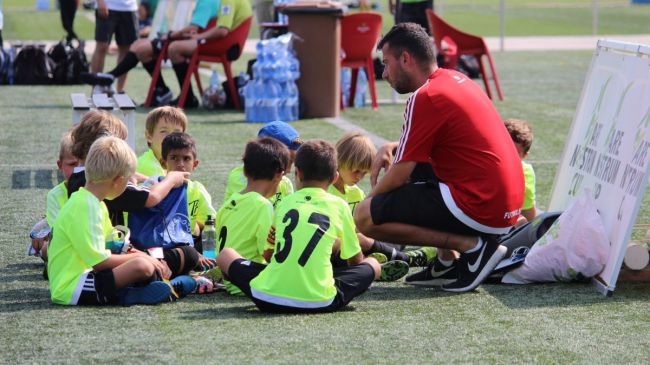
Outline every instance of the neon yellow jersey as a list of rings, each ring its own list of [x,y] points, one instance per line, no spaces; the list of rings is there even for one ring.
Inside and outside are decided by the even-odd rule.
[[[348,259],[358,254],[361,250],[355,231],[355,227],[351,212],[345,201],[328,193],[321,188],[303,188],[284,200],[277,208],[275,217],[276,237],[274,253],[268,266],[250,283],[253,297],[271,303],[288,306],[306,308],[317,308],[324,307],[332,303],[337,291],[334,284],[333,271],[330,259],[335,241],[340,238],[341,258]]]
[[[50,227],[53,227],[57,215],[59,211],[64,205],[68,200],[68,193],[66,183],[65,181],[59,184],[52,189],[47,193],[47,209],[46,214],[47,222]]]
[[[80,280],[82,275],[110,257],[111,253],[105,248],[107,239],[113,230],[106,205],[83,187],[74,193],[59,212],[53,228],[53,237],[49,247],[48,254],[49,260],[47,265],[52,302],[58,304],[76,304],[84,284]]]
[[[535,207],[536,192],[535,187],[535,173],[532,165],[522,161],[522,166],[524,174],[525,189],[524,200],[522,210],[526,210]]]
[[[328,192],[333,195],[339,197],[348,203],[350,209],[353,214],[357,204],[361,202],[365,198],[365,194],[362,189],[356,185],[348,185],[344,184],[344,193],[340,192],[333,184],[329,186]]]
[[[241,192],[245,188],[247,181],[243,171],[243,166],[234,168],[230,173],[229,172],[226,189],[224,196],[224,203],[236,192]],[[269,199],[272,203],[274,207],[284,198],[290,195],[294,192],[293,184],[289,178],[284,175],[280,183],[279,183],[277,191],[275,195]]]
[[[162,168],[161,164],[155,156],[152,150],[149,149],[139,157],[137,163],[137,172],[149,177],[154,176],[166,176],[166,170]]]
[[[252,16],[252,8],[249,0],[221,0],[221,6],[217,20],[217,27],[223,27],[229,30],[234,30],[249,17]]]
[[[272,245],[267,243],[267,237],[273,221],[273,208],[269,200],[256,192],[249,192],[245,194],[234,193],[229,200],[225,202],[218,212],[215,224],[220,252],[224,248],[233,248],[246,259],[259,263],[266,263],[263,257],[263,252],[267,249],[272,249]],[[235,286],[226,280],[226,288],[230,294],[237,294],[242,292]]]
[[[188,212],[190,217],[190,226],[193,231],[197,221],[202,227],[205,223],[208,215],[215,217],[217,213],[212,204],[211,197],[203,185],[197,181],[189,181],[187,185]]]

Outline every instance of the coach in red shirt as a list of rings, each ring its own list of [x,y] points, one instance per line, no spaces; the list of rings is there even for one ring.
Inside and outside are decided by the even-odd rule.
[[[362,233],[379,240],[402,244],[434,246],[439,248],[438,259],[423,271],[406,278],[407,283],[426,286],[441,285],[445,290],[460,292],[473,290],[484,280],[503,257],[506,249],[498,244],[496,237],[509,231],[518,218],[524,195],[524,180],[520,159],[501,118],[489,99],[478,85],[459,72],[437,67],[432,42],[421,26],[413,23],[403,23],[394,26],[379,43],[385,67],[383,77],[400,94],[413,92],[407,102],[401,136],[399,142],[389,143],[380,148],[373,164],[371,176],[372,192],[355,210],[355,218],[358,228]],[[387,169],[383,178],[377,182],[380,169]]]

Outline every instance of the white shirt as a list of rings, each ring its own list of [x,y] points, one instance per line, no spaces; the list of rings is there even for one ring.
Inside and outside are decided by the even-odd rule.
[[[105,0],[105,2],[109,10],[118,11],[137,11],[138,7],[137,2],[136,0]]]

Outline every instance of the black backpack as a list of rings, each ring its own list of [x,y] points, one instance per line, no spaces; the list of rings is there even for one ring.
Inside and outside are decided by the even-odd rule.
[[[54,63],[49,57],[42,46],[27,45],[22,48],[16,57],[14,64],[14,71],[15,83],[19,85],[38,85],[51,84],[53,79]]]
[[[48,55],[51,58],[55,65],[53,73],[53,83],[62,85],[69,84],[81,84],[80,75],[85,72],[88,72],[89,66],[84,50],[85,43],[79,40],[76,48],[72,42],[67,42],[61,41],[49,50]]]

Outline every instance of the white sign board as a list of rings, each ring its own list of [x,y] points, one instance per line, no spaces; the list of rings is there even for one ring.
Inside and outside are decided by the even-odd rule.
[[[612,295],[632,230],[646,189],[649,175],[650,145],[650,47],[637,44],[600,40],[593,56],[553,188],[549,210],[564,210],[586,188],[592,192],[610,240],[610,251],[605,268],[594,281],[600,291],[607,295]]]

